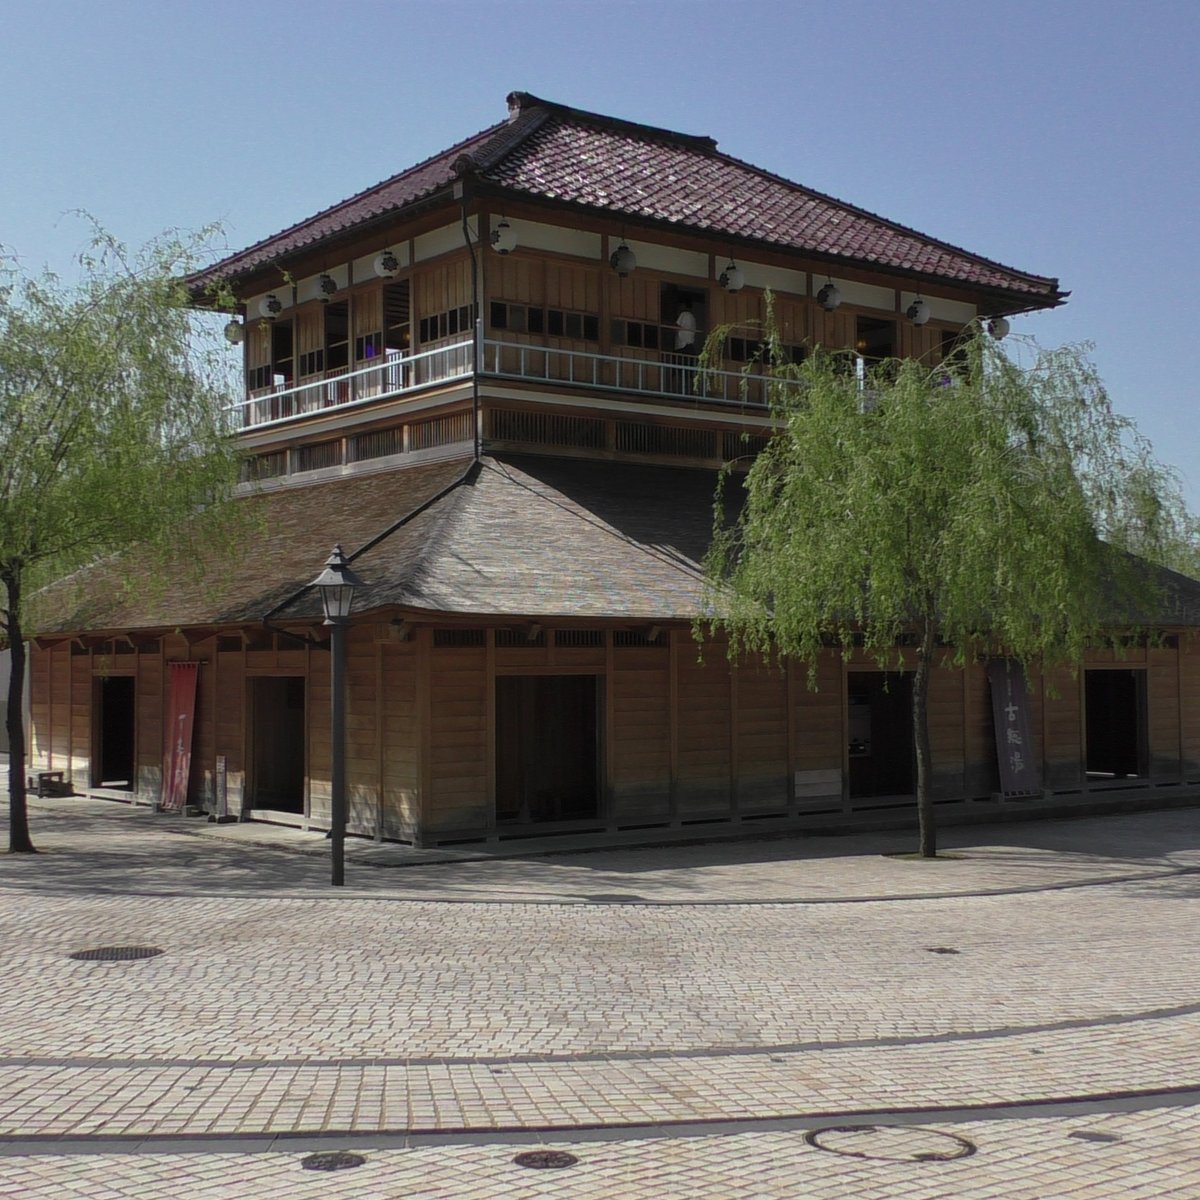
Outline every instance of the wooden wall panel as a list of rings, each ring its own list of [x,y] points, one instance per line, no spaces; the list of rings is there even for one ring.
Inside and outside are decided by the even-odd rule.
[[[245,797],[246,767],[246,738],[248,733],[247,694],[244,650],[215,652],[215,694],[216,718],[215,754],[226,758],[227,811],[230,815],[241,814]]]
[[[611,694],[611,726],[607,732],[611,745],[609,782],[613,818],[618,824],[668,819],[670,812],[670,654],[665,646],[641,648],[618,647],[613,649],[613,672],[608,684]]]
[[[381,658],[380,726],[382,737],[383,837],[412,839],[418,831],[420,811],[418,756],[419,750],[419,715],[417,710],[415,646],[412,641],[403,643],[383,643],[378,647]]]
[[[330,819],[330,780],[329,773],[331,742],[331,689],[329,652],[322,650],[309,651],[306,666],[306,743],[308,801],[307,805],[309,820],[320,827],[328,827]]]
[[[54,646],[49,651],[50,694],[51,714],[48,751],[53,770],[65,770],[70,766],[71,754],[71,665],[69,644],[63,643]]]
[[[681,820],[731,812],[731,672],[724,644],[706,643],[698,650],[694,642],[680,647],[677,664],[678,716],[677,740],[678,752],[678,811]],[[698,653],[702,654],[704,662],[698,661]]]
[[[74,653],[71,657],[70,777],[76,788],[84,788],[90,785],[90,767],[92,750],[93,708],[93,683],[90,653]]]
[[[419,333],[419,321],[424,317],[437,314],[471,303],[470,261],[463,253],[463,257],[433,266],[419,269],[413,276],[414,327]],[[444,340],[460,340],[465,334],[460,332]]]
[[[345,771],[347,804],[347,828],[350,832],[373,835],[376,831],[379,813],[379,759],[377,739],[376,653],[373,626],[358,626],[350,629],[347,634]]]
[[[1064,668],[1043,674],[1042,701],[1042,722],[1044,741],[1045,783],[1049,788],[1073,788],[1083,783],[1082,739],[1083,735],[1081,694],[1082,676]]]
[[[757,658],[747,658],[735,667],[737,703],[734,715],[737,773],[737,807],[739,812],[786,812],[788,803],[788,688],[786,671],[778,666],[768,666]]]
[[[939,664],[931,669],[929,693],[929,718],[931,749],[933,768],[933,789],[935,798],[958,798],[964,794],[966,770],[963,718],[963,674],[956,666]]]
[[[1148,659],[1146,688],[1147,704],[1147,727],[1151,779],[1175,779],[1180,775],[1182,757],[1180,715],[1180,685],[1177,648],[1153,648],[1147,650]]]
[[[436,647],[432,649],[429,718],[429,800],[423,811],[430,830],[483,829],[487,824],[490,802],[487,792],[488,771],[487,756],[487,655],[484,647]]]
[[[1179,690],[1181,710],[1181,745],[1182,771],[1188,780],[1200,780],[1200,635],[1181,634],[1179,640]]]
[[[843,769],[846,744],[845,719],[843,710],[844,690],[843,668],[837,654],[823,654],[817,665],[816,690],[809,687],[807,663],[797,663],[794,667],[796,678],[794,715],[796,756],[795,769],[801,771]]]
[[[163,653],[146,653],[137,655],[137,673],[135,682],[137,781],[138,799],[151,804],[161,799],[163,765],[165,750],[165,734],[164,725],[167,700],[167,684]],[[201,666],[199,674],[197,704],[197,732],[201,713],[206,712],[210,706],[205,704],[203,694],[206,666]],[[199,750],[199,737],[193,733],[193,759],[190,783],[194,787],[202,760]]]
[[[383,293],[382,282],[354,290],[351,299],[352,338],[358,337],[382,331],[383,325],[382,299]]]
[[[962,709],[964,769],[964,795],[973,798],[988,798],[999,789],[999,775],[989,682],[985,663],[970,661],[959,673],[962,690]],[[1041,764],[1040,707],[1038,715],[1030,714],[1031,729],[1034,735],[1033,761]],[[1040,702],[1040,682],[1036,687],[1032,682],[1027,688],[1032,702],[1035,698]]]

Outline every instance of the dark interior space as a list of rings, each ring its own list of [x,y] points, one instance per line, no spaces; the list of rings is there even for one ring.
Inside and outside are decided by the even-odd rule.
[[[305,809],[304,767],[305,761],[305,680],[301,677],[258,677],[251,680],[253,724],[250,807],[303,815]]]
[[[1133,670],[1086,670],[1085,677],[1086,771],[1091,778],[1123,778],[1145,776],[1147,772],[1147,745],[1144,716],[1144,672]]]
[[[135,679],[131,676],[110,676],[99,680],[97,684],[99,701],[99,750],[95,785],[115,789],[132,790],[135,782]]]
[[[911,675],[897,672],[856,672],[848,676],[849,790],[851,798],[912,795],[914,788]]]
[[[598,815],[598,681],[595,675],[570,675],[562,676],[503,676],[496,680],[496,813],[498,822],[528,823],[592,819]]]

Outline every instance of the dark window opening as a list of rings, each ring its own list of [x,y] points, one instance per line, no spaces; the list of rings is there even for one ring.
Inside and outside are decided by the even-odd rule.
[[[376,331],[355,338],[355,358],[357,362],[370,361],[380,356],[383,336],[382,332]]]
[[[294,378],[294,334],[292,321],[277,321],[271,325],[271,382],[276,386],[290,386]]]
[[[383,304],[385,347],[388,355],[403,354],[409,351],[411,344],[411,320],[410,287],[408,279],[385,285],[383,291]]]
[[[498,822],[527,823],[596,819],[599,814],[600,733],[598,724],[600,683],[596,675],[570,675],[562,676],[500,676],[496,681],[496,817]]]
[[[1145,714],[1145,671],[1112,669],[1108,670],[1085,670],[1086,774],[1092,780],[1145,777],[1148,773],[1148,744]]]
[[[135,788],[135,723],[136,719],[135,696],[135,679],[131,676],[109,676],[96,681],[96,695],[98,699],[98,751],[93,775],[96,786],[131,791]]]
[[[349,366],[349,307],[346,301],[327,304],[324,309],[325,356],[327,368],[334,371]]]
[[[696,356],[702,350],[705,336],[708,327],[707,292],[701,289],[684,288],[672,283],[661,283],[660,288],[660,323],[663,327],[662,346],[664,350],[686,356]]]
[[[856,326],[856,351],[869,361],[877,362],[896,356],[896,328],[894,322],[859,315]]]
[[[305,811],[305,680],[301,677],[258,677],[251,680],[252,724],[249,807],[303,815]]]
[[[911,675],[898,672],[856,672],[848,676],[849,793],[851,798],[911,795],[914,789],[913,736]]]

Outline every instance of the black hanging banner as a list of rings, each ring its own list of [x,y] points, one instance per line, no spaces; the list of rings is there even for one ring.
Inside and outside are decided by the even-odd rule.
[[[1007,797],[1040,797],[1042,788],[1030,727],[1028,695],[1024,671],[1020,663],[1010,659],[991,659],[987,665],[992,700],[993,718],[1002,794]]]

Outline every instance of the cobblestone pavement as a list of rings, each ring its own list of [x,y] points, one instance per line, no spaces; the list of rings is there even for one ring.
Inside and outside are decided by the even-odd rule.
[[[171,821],[100,801],[37,801],[34,831],[42,856],[0,856],[0,1197],[592,1197],[1083,1197],[1200,1196],[1200,810],[958,830],[945,837],[961,857],[930,863],[888,857],[905,838],[784,839],[385,868],[352,861],[345,890],[328,888],[326,862],[304,852],[309,835],[280,836],[274,849],[181,832]],[[334,1174],[302,1170],[301,1155],[349,1140],[367,1163]],[[511,1158],[538,1137],[580,1159],[565,1170],[524,1170]],[[70,953],[100,946],[153,946],[163,953],[134,961],[78,961]],[[875,1131],[813,1133],[813,1129],[867,1124]]]

